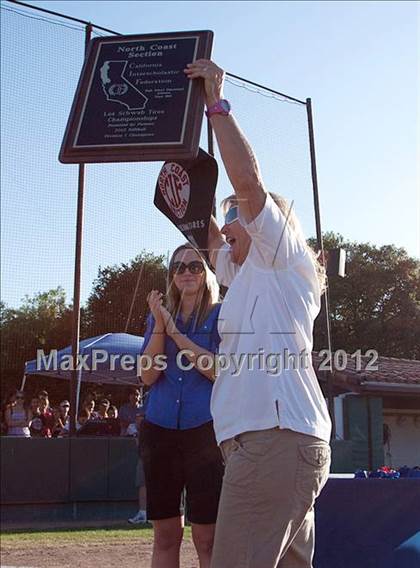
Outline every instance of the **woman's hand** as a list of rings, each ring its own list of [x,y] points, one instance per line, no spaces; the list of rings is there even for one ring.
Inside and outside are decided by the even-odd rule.
[[[205,100],[207,107],[213,106],[215,104],[221,99],[223,98],[223,87],[225,72],[212,61],[204,59],[197,59],[195,62],[188,64],[186,69],[184,69],[185,74],[191,79],[202,78],[204,79],[205,94]]]
[[[147,301],[151,312],[155,320],[155,331],[157,330],[163,332],[165,328],[165,323],[162,317],[161,306],[162,308],[162,300],[163,294],[156,290],[152,290],[147,297]]]

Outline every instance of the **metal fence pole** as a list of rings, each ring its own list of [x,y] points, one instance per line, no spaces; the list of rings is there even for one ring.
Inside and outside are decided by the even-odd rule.
[[[316,162],[315,146],[313,122],[312,107],[312,102],[310,98],[306,98],[306,102],[310,150],[312,182],[316,228],[316,233],[318,249],[321,251],[321,256],[324,267],[325,263],[321,223]],[[321,298],[321,305],[320,316],[324,319],[326,328],[328,348],[331,358],[331,366],[332,364],[332,341],[330,323],[329,296],[328,285],[325,291]],[[336,438],[336,429],[334,407],[333,384],[333,371],[332,369],[327,372],[327,390],[328,406],[332,424],[332,439]]]
[[[72,346],[73,368],[70,381],[70,436],[75,436],[76,432],[76,423],[78,407],[78,391],[77,387],[78,379],[78,372],[76,368],[76,364],[78,359],[80,334],[80,300],[82,251],[83,229],[84,199],[85,164],[79,164],[78,179],[77,218],[76,227],[75,262],[74,275],[74,283],[72,325]],[[92,30],[92,26],[89,22],[85,29],[85,56],[91,38]]]
[[[207,118],[207,136],[208,152],[210,155],[214,157],[214,135],[212,127],[209,118]],[[217,219],[217,210],[216,197],[214,198],[212,215]]]

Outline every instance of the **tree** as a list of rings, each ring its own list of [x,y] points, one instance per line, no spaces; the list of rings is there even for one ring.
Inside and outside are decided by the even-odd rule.
[[[61,348],[70,342],[71,336],[71,307],[66,304],[66,297],[63,289],[59,287],[48,292],[38,293],[32,298],[26,295],[21,305],[18,309],[9,308],[2,302],[1,307],[1,364],[3,376],[9,376],[22,377],[25,363],[35,357],[37,349],[42,349],[46,352],[54,348]]]
[[[166,280],[166,269],[163,256],[159,256],[143,251],[130,262],[103,268],[99,268],[98,276],[94,283],[92,292],[88,299],[86,309],[86,322],[83,335],[94,336],[109,332],[124,332],[132,303],[133,307],[128,329],[128,333],[143,335],[145,330],[145,322],[148,311],[147,296],[152,289],[158,289],[165,294]]]
[[[360,348],[363,353],[370,349],[376,349],[380,355],[403,358],[420,358],[420,349],[418,338],[420,334],[420,262],[410,257],[404,249],[389,245],[378,247],[370,244],[345,241],[341,235],[329,232],[324,235],[324,249],[345,248],[347,255],[345,277],[333,276],[329,278],[329,293],[333,350],[343,349],[351,353]],[[319,317],[315,325],[315,346],[317,350],[326,347],[325,331],[323,323]],[[310,239],[310,245],[316,248],[315,239]]]

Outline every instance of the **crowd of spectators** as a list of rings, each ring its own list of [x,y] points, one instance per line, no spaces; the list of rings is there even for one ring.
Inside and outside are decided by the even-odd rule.
[[[3,405],[1,417],[1,434],[5,436],[41,438],[62,438],[68,436],[70,431],[70,402],[62,399],[59,404],[51,406],[47,390],[42,390],[29,401],[23,391],[15,391],[8,397]],[[127,402],[123,404],[119,410],[108,398],[99,397],[93,392],[89,392],[84,398],[79,406],[76,424],[76,430],[79,435],[106,435],[137,436],[139,423],[144,414],[140,390],[132,387],[128,392]]]

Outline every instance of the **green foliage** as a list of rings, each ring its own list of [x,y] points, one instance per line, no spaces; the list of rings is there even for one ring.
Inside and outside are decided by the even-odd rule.
[[[389,245],[379,247],[366,243],[357,243],[345,241],[341,235],[326,233],[324,237],[324,249],[342,248],[346,249],[346,277],[333,276],[329,278],[329,295],[333,344],[333,349],[345,349],[348,353],[360,349],[364,352],[368,349],[375,349],[383,356],[418,359],[420,355],[420,348],[418,339],[420,335],[420,262],[410,257],[404,249]],[[315,346],[317,350],[326,347],[326,339],[323,323],[319,317],[315,327]],[[316,248],[313,238],[309,243]]]
[[[25,361],[34,359],[37,347],[47,351],[52,348],[60,348],[69,343],[71,330],[71,308],[67,304],[64,290],[59,287],[50,291],[36,294],[33,298],[25,297],[20,308],[12,309],[2,304],[1,317],[1,355],[2,369],[8,372],[18,371],[22,374]]]

